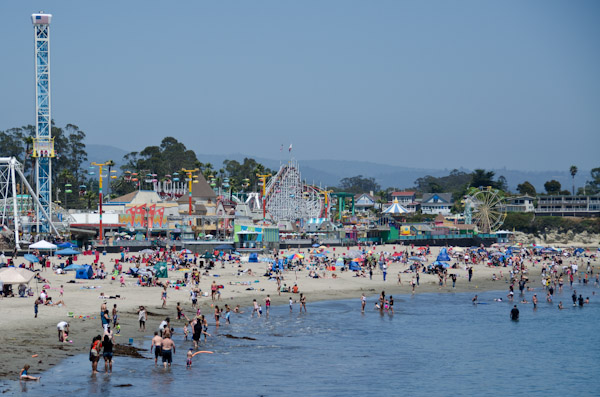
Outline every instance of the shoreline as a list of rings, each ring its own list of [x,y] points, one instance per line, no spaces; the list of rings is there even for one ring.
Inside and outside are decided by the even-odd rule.
[[[166,309],[161,308],[161,287],[139,287],[132,284],[133,279],[126,278],[127,287],[121,287],[117,280],[80,280],[76,283],[67,283],[75,278],[74,272],[59,276],[45,269],[40,275],[49,279],[51,288],[48,294],[58,301],[60,284],[64,286],[65,307],[52,307],[40,306],[38,318],[33,318],[33,298],[5,298],[0,301],[4,320],[0,325],[1,335],[0,340],[14,348],[3,352],[4,360],[0,361],[0,380],[18,379],[18,374],[23,365],[31,364],[31,374],[38,374],[57,364],[67,357],[87,353],[93,336],[101,334],[101,326],[98,314],[102,300],[97,298],[102,291],[107,296],[121,295],[121,299],[105,299],[109,312],[116,303],[122,332],[115,335],[115,343],[126,345],[131,337],[137,347],[144,340],[148,340],[163,319],[170,316],[172,327],[183,328],[184,321],[176,320],[176,303],[181,302],[185,314],[191,318],[192,310],[188,286],[178,290],[169,287]],[[311,302],[330,300],[356,299],[358,312],[360,308],[360,298],[363,293],[369,298],[368,304],[373,304],[372,298],[385,289],[386,295],[411,295],[410,281],[413,273],[402,273],[402,285],[397,284],[397,273],[407,268],[405,264],[393,263],[389,266],[387,281],[383,283],[381,271],[377,270],[372,279],[353,277],[353,272],[336,272],[337,278],[312,279],[308,277],[308,271],[286,271],[282,282],[292,286],[295,282],[307,298],[309,314]],[[269,294],[273,305],[288,305],[290,294],[296,302],[300,294],[282,293],[280,297],[276,290],[276,283],[262,276],[267,263],[243,263],[241,268],[251,268],[254,273],[261,276],[236,275],[238,268],[236,263],[227,263],[225,270],[216,265],[209,277],[203,276],[200,282],[201,291],[209,291],[213,279],[225,287],[221,292],[221,300],[214,302],[221,307],[227,303],[232,310],[237,304],[242,308],[251,307],[253,299],[264,305],[264,300]],[[508,280],[492,281],[492,274],[502,271],[504,278],[508,273],[508,268],[474,265],[473,281],[469,284],[464,266],[460,263],[460,269],[448,269],[450,273],[456,273],[458,277],[456,288],[452,288],[450,277],[447,286],[438,289],[437,276],[423,274],[414,295],[425,293],[453,293],[508,290]],[[199,297],[198,304],[209,320],[209,332],[215,330],[211,297]],[[74,343],[59,343],[55,324],[62,320],[70,322],[71,333],[68,338]],[[144,304],[148,313],[145,332],[138,332],[137,307]],[[539,273],[534,266],[530,274],[532,287],[538,288]],[[169,271],[169,281],[183,276],[183,272]],[[108,268],[112,268],[110,255],[101,257]],[[90,263],[94,257],[81,257],[78,263]],[[433,248],[430,257],[435,258],[438,250]],[[222,318],[221,330],[227,330],[227,326]],[[74,318],[67,317],[68,312],[74,312]],[[597,258],[592,264],[598,266]],[[387,247],[387,252],[392,252],[391,247]],[[131,265],[124,264],[125,270]],[[299,310],[295,304],[293,310]]]

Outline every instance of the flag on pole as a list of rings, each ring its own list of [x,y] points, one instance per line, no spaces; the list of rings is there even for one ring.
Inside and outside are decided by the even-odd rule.
[[[289,147],[288,151],[291,153],[292,149],[292,144],[290,144]]]

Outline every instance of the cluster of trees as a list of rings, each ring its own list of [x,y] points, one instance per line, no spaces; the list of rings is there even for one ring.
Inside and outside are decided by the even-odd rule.
[[[600,192],[600,167],[591,170],[590,175],[591,179],[587,181],[584,186],[577,189],[577,195],[592,195]],[[550,195],[566,195],[575,194],[576,191],[574,182],[573,181],[572,190],[564,189],[559,181],[555,180],[551,180],[544,183],[545,194]],[[517,191],[521,194],[526,194],[535,197],[537,194],[535,187],[530,182],[526,181],[517,186]],[[574,181],[575,177],[578,172],[578,168],[575,166],[571,166],[569,171]]]
[[[356,194],[374,192],[379,192],[381,188],[380,184],[375,181],[375,178],[371,177],[364,177],[361,175],[352,177],[348,177],[341,179],[338,187],[334,187],[333,190],[341,192],[355,193]]]
[[[240,191],[244,189],[256,189],[258,185],[258,179],[257,174],[274,174],[274,172],[251,158],[245,158],[242,163],[235,160],[225,160],[222,168],[216,170],[211,162],[203,163],[199,161],[194,151],[186,148],[186,146],[173,137],[165,137],[158,146],[148,146],[141,151],[128,153],[123,159],[127,162],[120,168],[124,171],[139,172],[142,179],[146,173],[157,174],[156,178],[160,180],[167,179],[166,175],[171,175],[176,172],[181,173],[181,169],[198,169],[209,182],[213,181],[217,186],[221,186],[225,178],[229,178],[229,184],[233,192]],[[118,196],[132,191],[136,188],[134,184],[128,182],[122,177],[113,183],[113,193]]]
[[[156,174],[158,179],[164,179],[166,175],[186,169],[199,169],[206,179],[213,179],[218,186],[228,177],[233,191],[241,191],[245,186],[249,189],[258,189],[258,174],[273,174],[276,173],[251,158],[245,158],[242,163],[234,160],[226,160],[221,168],[216,170],[211,163],[203,163],[199,161],[194,151],[186,148],[184,144],[172,137],[165,137],[158,146],[147,146],[141,151],[128,153],[124,158],[125,164],[121,166],[122,171],[139,172],[139,180],[143,181],[146,173]],[[66,199],[69,208],[95,208],[98,198],[98,180],[96,168],[88,173],[88,157],[85,144],[86,133],[72,123],[60,128],[52,122],[52,132],[56,156],[52,161],[53,200],[64,203]],[[35,132],[35,125],[26,126],[0,131],[0,148],[3,156],[13,156],[23,164],[24,172],[33,187],[35,183],[35,159],[32,155]],[[105,178],[105,195],[107,199],[129,193],[137,189],[136,185],[122,175],[116,179]],[[115,164],[114,160],[109,160],[106,175],[110,175]],[[72,194],[67,195],[67,189],[72,190]]]
[[[77,194],[80,186],[90,186],[91,182],[86,167],[88,158],[85,143],[86,133],[74,124],[68,124],[64,127],[58,127],[52,122],[51,129],[56,157],[52,159],[52,182],[54,194],[54,199],[60,201],[64,198],[65,184],[71,184],[73,193],[69,199],[70,208],[80,208],[86,206],[87,200],[83,191],[81,195]],[[35,126],[29,125],[0,131],[0,146],[3,156],[13,156],[23,164],[23,170],[31,185],[35,186],[35,159],[32,155],[35,135]]]

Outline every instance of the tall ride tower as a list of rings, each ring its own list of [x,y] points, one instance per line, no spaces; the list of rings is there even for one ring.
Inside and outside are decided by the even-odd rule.
[[[50,41],[49,28],[52,15],[41,12],[31,16],[34,27],[35,53],[36,110],[36,136],[34,140],[32,156],[36,159],[36,191],[40,204],[44,211],[38,208],[36,217],[37,221],[38,231],[47,232],[51,230],[51,190],[52,176],[51,159],[55,156],[54,147],[54,141],[51,135],[51,106],[50,83]]]

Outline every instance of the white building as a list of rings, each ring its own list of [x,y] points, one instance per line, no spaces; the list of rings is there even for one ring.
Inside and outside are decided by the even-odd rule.
[[[421,210],[423,214],[440,214],[445,216],[450,215],[453,204],[452,195],[451,193],[425,193],[421,202]]]
[[[507,210],[509,212],[535,212],[534,202],[534,198],[525,194],[524,196],[513,197],[508,199]]]

